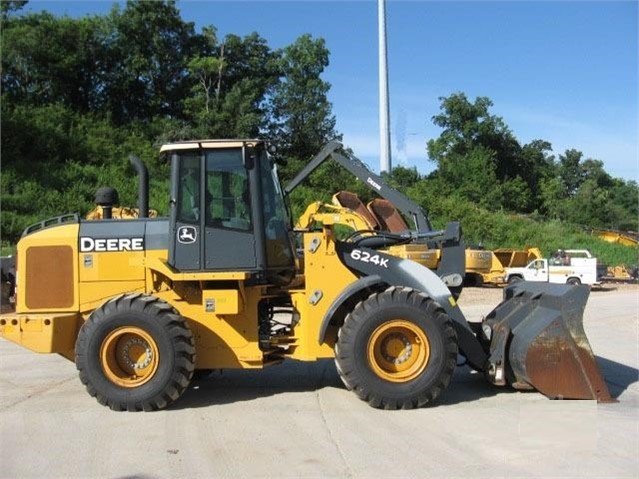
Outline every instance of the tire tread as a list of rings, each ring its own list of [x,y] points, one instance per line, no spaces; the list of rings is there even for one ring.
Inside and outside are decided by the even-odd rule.
[[[195,355],[195,345],[193,335],[185,321],[172,306],[156,297],[139,293],[132,293],[118,296],[110,300],[94,311],[82,327],[76,343],[76,355],[75,360],[81,382],[85,385],[88,393],[100,403],[116,411],[150,411],[163,409],[181,396],[187,388],[194,373]],[[174,349],[175,364],[171,374],[171,378],[162,390],[150,397],[140,400],[133,400],[123,401],[98,390],[89,370],[87,353],[91,339],[101,325],[115,315],[128,312],[133,311],[143,314],[156,320],[168,335]]]
[[[350,314],[346,318],[343,325],[338,332],[338,339],[335,346],[335,361],[340,378],[348,390],[354,391],[359,398],[367,402],[373,407],[393,410],[400,409],[411,409],[432,404],[448,386],[456,365],[458,348],[456,334],[450,318],[436,302],[422,293],[407,287],[393,286],[384,291],[374,293],[364,300],[359,302]],[[386,397],[369,384],[367,379],[360,376],[354,363],[357,361],[354,343],[357,334],[373,313],[388,305],[408,305],[421,311],[434,322],[441,333],[444,346],[442,353],[444,354],[442,369],[433,385],[424,390],[399,398]]]

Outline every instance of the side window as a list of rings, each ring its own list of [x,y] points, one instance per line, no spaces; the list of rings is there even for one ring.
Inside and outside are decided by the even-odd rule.
[[[280,185],[275,170],[265,156],[260,163],[261,168],[263,196],[262,200],[264,215],[267,261],[269,267],[288,266],[292,264],[293,256],[291,242],[289,235],[289,223],[287,214]]]
[[[199,194],[200,184],[200,157],[195,155],[190,155],[181,157],[180,166],[180,177],[178,199],[178,221],[188,223],[198,223],[200,219],[200,198]]]
[[[231,149],[227,150],[216,150],[207,153],[206,164],[206,197],[207,213],[205,218],[207,226],[226,228],[244,231],[252,231],[252,221],[250,211],[250,203],[248,175],[242,161],[242,151],[238,149]]]

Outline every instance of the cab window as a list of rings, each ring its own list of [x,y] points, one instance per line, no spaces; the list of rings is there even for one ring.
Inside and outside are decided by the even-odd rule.
[[[200,185],[200,156],[195,154],[183,155],[180,159],[180,177],[178,195],[178,222],[197,224],[200,220],[200,197],[199,193]]]
[[[207,226],[226,228],[244,231],[252,230],[252,220],[250,212],[250,196],[247,171],[243,165],[242,150],[235,147],[235,149],[224,149],[209,151],[206,154],[205,170],[206,178],[205,184],[207,213],[205,220]]]

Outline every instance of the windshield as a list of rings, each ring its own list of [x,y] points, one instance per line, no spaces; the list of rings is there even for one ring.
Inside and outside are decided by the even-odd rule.
[[[263,156],[259,162],[261,169],[263,204],[266,244],[267,261],[269,266],[289,266],[293,260],[293,252],[292,243],[289,234],[290,226],[282,191],[277,174],[275,165],[271,165],[265,151],[261,151]]]

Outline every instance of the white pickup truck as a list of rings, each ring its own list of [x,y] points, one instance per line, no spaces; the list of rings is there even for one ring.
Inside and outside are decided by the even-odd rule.
[[[605,275],[606,267],[597,263],[597,258],[593,257],[588,250],[558,250],[551,259],[538,259],[534,260],[524,267],[506,268],[506,281],[510,284],[521,280],[531,281],[557,283],[599,285],[601,277]]]

